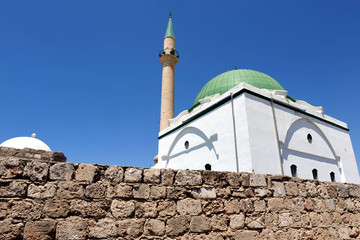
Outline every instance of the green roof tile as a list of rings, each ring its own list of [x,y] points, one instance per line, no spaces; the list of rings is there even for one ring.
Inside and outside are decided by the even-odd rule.
[[[243,82],[251,85],[258,88],[262,89],[266,89],[270,91],[277,90],[284,90],[282,86],[273,78],[263,73],[257,71],[245,69],[234,70],[228,71],[217,76],[210,80],[200,91],[195,100],[191,109],[192,109],[199,104],[199,100],[208,97],[213,96],[218,93],[222,94],[239,84]]]

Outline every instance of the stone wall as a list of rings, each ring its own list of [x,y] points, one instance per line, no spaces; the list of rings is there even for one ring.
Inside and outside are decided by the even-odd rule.
[[[360,185],[355,185],[315,181],[281,176],[254,174],[205,171],[166,170],[100,165],[80,164],[51,161],[33,156],[25,160],[20,156],[0,154],[0,239],[12,240],[19,239],[43,240],[60,239],[210,239],[359,239],[360,223]]]

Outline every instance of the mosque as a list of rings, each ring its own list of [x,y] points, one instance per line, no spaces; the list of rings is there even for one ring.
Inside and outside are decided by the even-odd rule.
[[[175,40],[171,15],[170,16],[164,39],[164,48],[159,55],[163,67],[162,82],[160,131],[158,137],[158,155],[154,158],[156,168],[207,170],[287,175],[302,178],[336,182],[360,183],[360,179],[347,124],[324,114],[322,107],[316,107],[304,101],[292,99],[284,88],[273,78],[263,73],[247,69],[235,69],[220,74],[209,81],[200,91],[191,107],[174,118],[174,80],[175,66],[180,58],[175,46]],[[47,151],[52,151],[45,143],[37,139],[34,134],[30,137],[19,137],[10,139],[2,143],[0,147],[9,147],[21,149],[28,148]]]
[[[174,78],[175,66],[179,59],[179,55],[175,48],[175,40],[171,14],[164,39],[164,48],[159,55],[163,66],[161,104],[161,114],[158,150],[154,168],[161,168],[248,172],[288,175],[294,177],[336,182],[360,183],[360,179],[347,124],[324,114],[323,108],[313,106],[307,102],[291,98],[286,90],[273,78],[263,73],[247,69],[236,69],[219,74],[205,84],[196,97],[192,106],[174,118]]]

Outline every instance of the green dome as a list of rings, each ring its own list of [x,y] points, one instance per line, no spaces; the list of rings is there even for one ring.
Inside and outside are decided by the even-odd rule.
[[[222,94],[231,89],[237,85],[243,82],[251,85],[261,89],[266,89],[270,91],[277,90],[284,90],[282,86],[273,78],[263,73],[257,71],[245,69],[240,69],[238,70],[234,70],[228,71],[217,76],[210,80],[201,90],[197,96],[195,100],[191,109],[198,105],[200,100],[207,97],[211,97],[218,93]]]

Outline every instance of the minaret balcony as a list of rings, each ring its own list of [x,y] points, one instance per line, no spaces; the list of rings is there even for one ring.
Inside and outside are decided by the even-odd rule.
[[[175,58],[179,58],[179,54],[177,50],[174,48],[166,48],[162,50],[159,53],[159,57],[161,57],[165,55],[171,55],[177,57]]]

